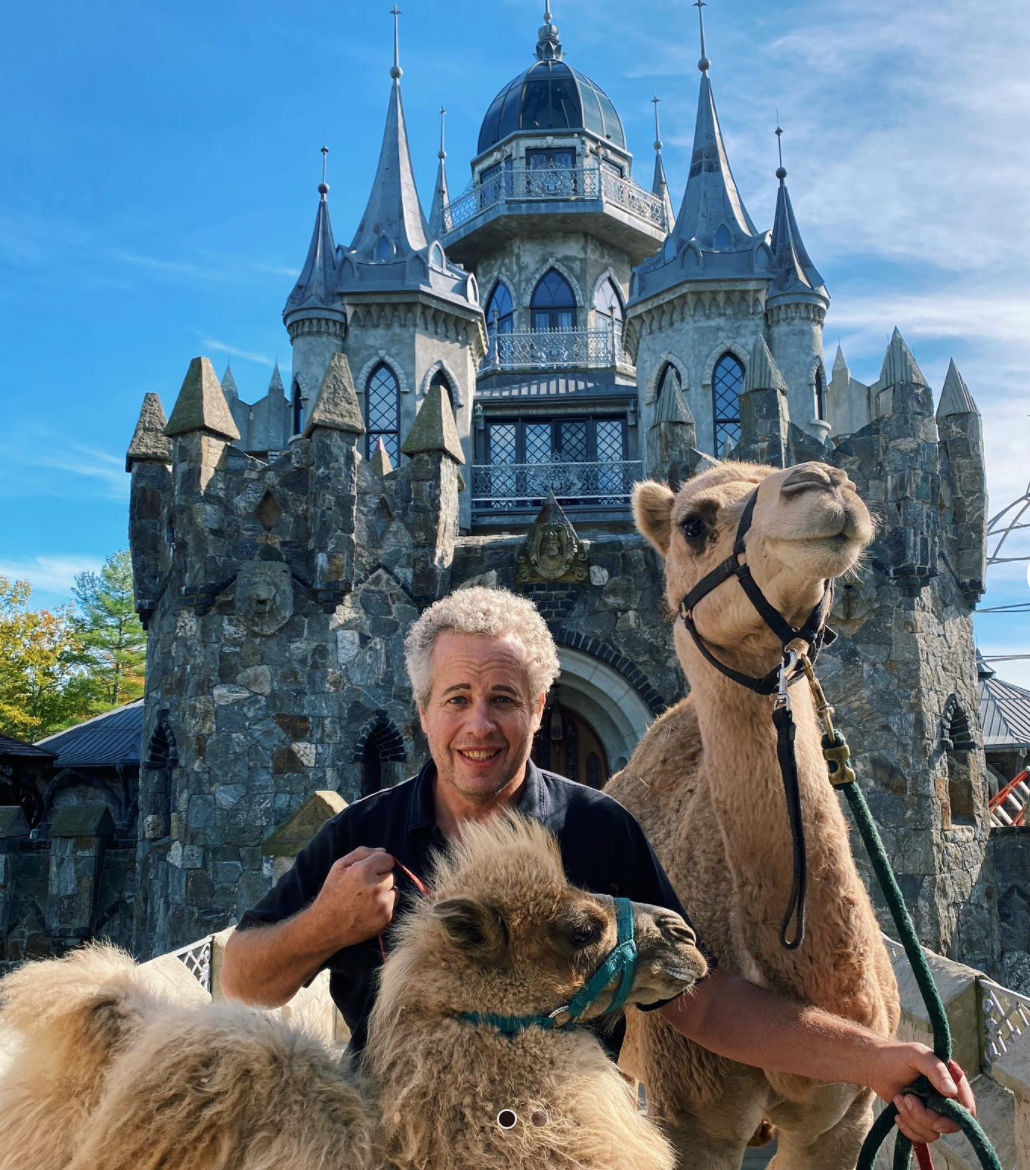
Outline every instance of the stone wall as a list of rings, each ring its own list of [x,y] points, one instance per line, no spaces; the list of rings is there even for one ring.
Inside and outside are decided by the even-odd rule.
[[[994,880],[1000,926],[1001,969],[999,981],[1030,996],[1030,828],[1002,828],[991,831],[991,842]]]

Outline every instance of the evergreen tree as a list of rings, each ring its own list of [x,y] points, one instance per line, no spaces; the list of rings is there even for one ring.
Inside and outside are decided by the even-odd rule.
[[[26,581],[14,581],[0,574],[0,733],[31,742],[74,723],[83,708],[77,663],[78,651],[70,609],[32,611],[27,608],[32,588]]]
[[[143,696],[146,649],[146,636],[134,608],[131,560],[127,549],[108,556],[99,573],[84,572],[76,576],[73,593],[80,609],[74,618],[74,628],[80,647],[78,661],[85,670],[89,706],[95,714]]]

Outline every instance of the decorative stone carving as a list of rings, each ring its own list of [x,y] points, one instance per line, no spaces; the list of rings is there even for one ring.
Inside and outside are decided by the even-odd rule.
[[[588,560],[586,548],[552,493],[551,493],[533,524],[516,559],[516,579],[519,584],[535,581],[585,583],[588,578]]]
[[[270,636],[282,628],[292,615],[294,606],[290,567],[283,561],[260,560],[246,563],[241,567],[236,579],[235,598],[236,614],[253,633]]]

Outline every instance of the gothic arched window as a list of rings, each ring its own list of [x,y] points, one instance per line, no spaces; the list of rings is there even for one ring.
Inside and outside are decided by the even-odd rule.
[[[816,370],[815,375],[814,397],[815,399],[815,418],[818,420],[826,420],[825,387],[822,368],[820,365]]]
[[[492,337],[496,322],[496,329],[498,334],[507,334],[513,331],[514,323],[513,304],[511,295],[507,287],[499,281],[495,286],[487,305],[486,314],[486,326]]]
[[[380,363],[372,372],[366,385],[365,398],[366,455],[370,456],[376,449],[379,439],[383,440],[384,446],[393,466],[397,466],[400,454],[399,433],[399,384],[395,375],[388,365]]]
[[[608,279],[598,288],[594,301],[594,308],[602,319],[600,325],[610,327],[612,323],[621,323],[623,319],[622,302],[612,281]]]
[[[302,433],[304,425],[304,406],[301,387],[298,379],[294,379],[291,400],[292,424],[292,435],[298,435]]]
[[[727,352],[717,361],[713,374],[713,399],[715,442],[715,455],[720,455],[727,441],[733,446],[738,442],[740,435],[739,398],[744,386],[745,374],[743,364],[731,353]]]
[[[435,386],[442,387],[446,395],[450,405],[452,413],[455,413],[455,404],[453,388],[450,381],[442,369],[438,369],[431,380],[430,385],[430,389]]]
[[[557,330],[572,330],[576,324],[576,301],[570,285],[556,269],[551,268],[540,280],[534,290],[531,301],[531,326],[534,331]]]

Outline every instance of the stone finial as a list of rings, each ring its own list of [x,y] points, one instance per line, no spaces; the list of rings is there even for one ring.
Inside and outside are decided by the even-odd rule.
[[[57,810],[52,818],[49,833],[50,838],[71,837],[100,837],[114,835],[115,825],[107,804],[65,806]]]
[[[951,415],[970,413],[980,414],[965,382],[952,359],[949,366],[936,414],[938,419]]]
[[[335,352],[332,356],[303,432],[305,438],[309,438],[315,428],[331,429],[358,435],[364,434],[365,429],[348,359],[344,354]]]
[[[584,583],[588,576],[588,558],[586,548],[552,492],[548,497],[527,534],[516,560],[516,579],[517,583],[538,582],[559,582]]]
[[[240,436],[210,361],[204,357],[196,357],[191,362],[174,407],[171,418],[164,430],[165,436],[172,437],[198,431],[206,431],[226,441],[238,440]]]
[[[307,845],[326,822],[347,808],[347,803],[336,791],[315,791],[281,826],[265,839],[262,845],[262,852],[265,856],[293,858]]]
[[[6,838],[27,837],[30,832],[30,826],[20,805],[9,805],[0,807],[0,839]]]
[[[137,461],[159,462],[166,465],[172,463],[172,444],[166,436],[167,422],[159,396],[153,392],[149,392],[145,395],[134,433],[126,454],[125,464],[127,472],[131,472],[133,463]]]
[[[754,346],[746,374],[744,390],[745,393],[761,390],[777,390],[786,397],[788,392],[786,384],[764,339],[760,336]]]
[[[238,398],[239,394],[231,368],[228,363],[221,380],[221,385],[223,393],[227,399],[232,398]]]
[[[656,406],[652,423],[652,427],[668,424],[694,426],[694,421],[683,397],[678,378],[667,375],[663,380],[662,388]]]
[[[465,462],[449,398],[438,382],[430,387],[410,431],[401,448],[403,454],[410,456],[422,453],[445,453],[462,466]]]
[[[373,470],[380,478],[384,478],[393,471],[392,464],[384,442],[381,437],[377,442],[377,444],[370,461]]]
[[[832,371],[833,377],[839,373],[850,374],[848,365],[841,345],[838,342],[835,358],[833,364]]]
[[[267,393],[271,395],[276,392],[280,393],[284,398],[286,395],[285,388],[282,379],[278,363],[276,360],[272,373]]]
[[[903,385],[916,385],[928,388],[928,384],[899,330],[895,328],[886,351],[880,375],[881,388],[886,388]]]

